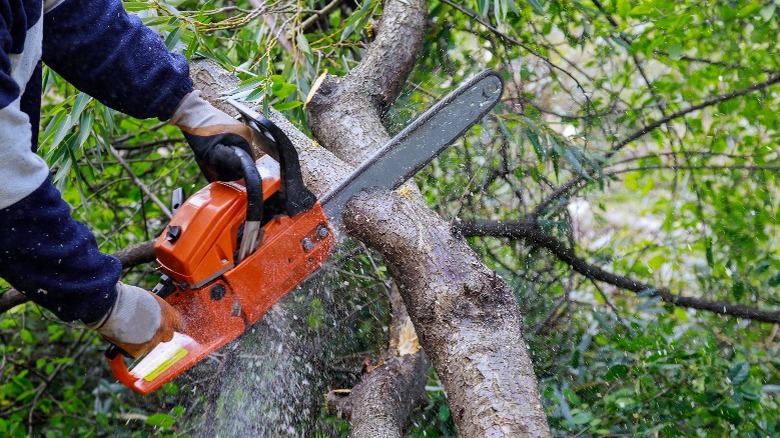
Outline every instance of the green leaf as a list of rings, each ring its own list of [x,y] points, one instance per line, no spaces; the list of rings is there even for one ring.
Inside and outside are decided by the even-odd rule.
[[[671,59],[675,61],[679,61],[682,57],[682,47],[678,44],[674,44],[676,45],[672,45],[669,49],[668,54]]]
[[[21,329],[19,332],[20,336],[25,343],[32,344],[36,344],[36,340],[31,331],[30,331],[26,329]]]
[[[243,99],[247,102],[253,102],[266,95],[267,88],[265,86],[261,86],[256,88]]]
[[[157,413],[150,416],[146,419],[146,425],[154,426],[166,429],[172,427],[175,423],[175,419],[171,415],[163,413]]]
[[[529,5],[532,7],[535,13],[542,16],[546,16],[546,14],[543,5],[537,0],[527,0]]]
[[[540,161],[546,158],[546,148],[543,147],[536,132],[535,132],[529,128],[525,128],[525,133],[532,145]]]
[[[739,300],[744,296],[746,290],[745,283],[742,281],[735,281],[731,288],[731,293],[734,299],[738,301]]]
[[[727,378],[728,377],[732,386],[737,386],[742,384],[749,378],[750,364],[746,361],[740,361],[733,365],[727,374]]]
[[[143,24],[149,27],[153,27],[165,24],[169,21],[170,17],[166,16],[159,16],[155,17],[148,17],[140,18]]]
[[[168,34],[165,40],[165,45],[168,50],[174,50],[176,46],[179,42],[183,29],[182,27],[178,27]]]
[[[450,410],[448,406],[446,405],[441,405],[439,408],[437,416],[440,421],[445,422],[450,418]]]
[[[631,3],[627,0],[617,0],[616,9],[617,12],[620,17],[625,18],[627,17],[631,9]]]
[[[764,7],[762,2],[755,2],[755,1],[750,4],[744,6],[737,12],[737,16],[741,18],[747,17],[751,15],[756,11]]]
[[[584,167],[578,158],[579,152],[577,149],[570,147],[565,147],[564,157],[566,160],[579,175],[589,180],[592,179],[588,172]]]
[[[154,7],[151,3],[143,2],[123,2],[122,5],[126,10],[130,12],[134,12],[151,9]]]
[[[304,34],[300,33],[296,36],[296,41],[300,50],[304,52],[305,53],[310,54],[311,52],[306,38]]]
[[[572,417],[569,422],[576,425],[581,425],[586,424],[590,422],[594,419],[594,415],[588,412],[576,412],[578,413],[573,413]]]
[[[73,107],[71,110],[70,115],[71,120],[75,120],[78,119],[83,111],[92,100],[92,97],[84,93],[79,93],[76,98],[74,102]]]
[[[286,83],[279,85],[274,85],[273,90],[273,95],[280,99],[285,99],[291,95],[297,90],[297,86],[295,84]]]
[[[656,6],[651,2],[647,2],[634,7],[629,11],[629,15],[633,17],[638,17],[652,13],[656,10]]]
[[[606,381],[610,381],[624,377],[628,373],[629,369],[625,364],[616,364],[609,368],[607,372],[604,377]]]
[[[299,101],[291,101],[289,102],[285,102],[277,104],[274,104],[273,107],[278,111],[285,111],[293,109],[303,105],[303,102]]]
[[[269,79],[270,79],[274,86],[279,85],[279,86],[283,85],[287,83],[287,79],[285,76],[281,75],[271,75]]]

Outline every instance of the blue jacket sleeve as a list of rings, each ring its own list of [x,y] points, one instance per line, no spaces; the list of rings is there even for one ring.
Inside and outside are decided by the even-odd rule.
[[[88,229],[70,216],[70,208],[48,178],[34,192],[12,205],[0,210],[0,276],[33,301],[53,312],[57,317],[65,321],[81,320],[87,323],[96,321],[108,312],[116,299],[115,286],[121,274],[121,264],[119,260],[98,250],[95,239]]]
[[[0,1],[0,182],[0,276],[33,300],[67,321],[82,319],[88,322],[96,321],[109,310],[116,298],[115,286],[121,270],[119,261],[98,251],[95,240],[84,226],[70,217],[70,209],[50,183],[49,170],[44,161],[34,153],[33,133],[37,131],[41,86],[39,52],[33,49],[41,37],[40,28],[41,4],[33,2],[4,2]]]
[[[182,56],[169,52],[161,39],[155,32],[143,25],[139,19],[126,13],[120,0],[65,0],[44,14],[44,26],[43,61],[73,85],[110,107],[137,118],[156,117],[164,121],[169,118],[182,98],[193,89],[187,63]]]

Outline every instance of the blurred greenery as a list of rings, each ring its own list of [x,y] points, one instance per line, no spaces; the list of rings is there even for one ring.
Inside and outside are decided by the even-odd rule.
[[[536,220],[543,230],[593,265],[682,295],[772,310],[780,304],[780,248],[778,244],[779,98],[776,86],[761,84],[780,75],[776,39],[780,26],[780,1],[542,0],[431,0],[424,49],[406,87],[385,121],[394,133],[464,79],[487,67],[499,72],[506,83],[502,103],[487,119],[416,178],[430,207],[447,219]],[[671,306],[646,293],[636,294],[587,278],[553,255],[523,240],[485,236],[469,238],[470,245],[515,291],[552,431],[555,435],[772,436],[780,434],[778,326]],[[247,1],[126,1],[125,5],[161,34],[169,47],[191,57],[209,57],[239,76],[242,82],[235,92],[264,106],[274,106],[306,132],[303,102],[321,72],[343,75],[356,66],[375,33],[382,8],[381,2],[345,0],[323,16],[307,20],[328,1],[264,2],[272,22],[286,29],[285,44]],[[102,361],[102,343],[89,331],[57,322],[45,311],[29,303],[0,315],[0,433],[4,435],[196,435],[188,414],[198,398],[175,383],[149,397],[137,397],[113,381]],[[150,190],[164,200],[179,185],[190,194],[204,183],[179,132],[155,120],[138,121],[110,110],[46,71],[40,150],[76,217],[88,224],[107,253],[155,237],[166,223],[159,207],[130,179],[108,146],[112,146]],[[353,296],[342,304],[356,307],[342,327],[350,341],[333,347],[339,353],[327,364],[334,388],[354,385],[364,357],[375,357],[386,343],[387,305],[383,291],[384,269],[364,252],[329,265],[342,273],[338,286]],[[409,433],[414,436],[456,435],[442,386],[432,370],[427,384],[429,403],[413,413]],[[314,331],[326,326],[329,293],[321,295],[301,309]],[[323,412],[317,429],[325,436],[348,434],[347,424]],[[150,287],[157,281],[153,265],[128,271],[126,280]]]

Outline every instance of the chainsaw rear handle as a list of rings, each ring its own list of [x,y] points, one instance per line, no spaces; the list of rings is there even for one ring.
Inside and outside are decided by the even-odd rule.
[[[112,344],[106,351],[105,354],[106,360],[113,375],[123,384],[128,387],[133,387],[136,380],[138,380],[129,371],[126,364],[125,364],[123,356],[131,357],[130,355],[123,351],[117,346]]]
[[[106,349],[105,354],[106,359],[110,361],[114,359],[118,356],[124,356],[129,358],[133,358],[130,354],[126,352],[116,345],[111,343],[110,346]]]

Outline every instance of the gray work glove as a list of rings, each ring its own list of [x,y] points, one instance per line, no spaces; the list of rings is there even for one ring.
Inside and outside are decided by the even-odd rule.
[[[251,128],[231,117],[214,107],[201,97],[201,92],[196,90],[185,96],[172,116],[169,123],[180,128],[194,153],[199,167],[209,181],[231,181],[243,178],[241,162],[231,148],[238,147],[252,155],[251,149],[252,135]]]
[[[96,330],[107,340],[134,357],[139,357],[154,348],[157,344],[171,340],[175,330],[180,330],[183,325],[182,318],[178,311],[160,297],[146,290],[119,282],[116,287],[117,291],[117,298],[115,303],[106,315],[95,323],[87,324],[88,328]]]

